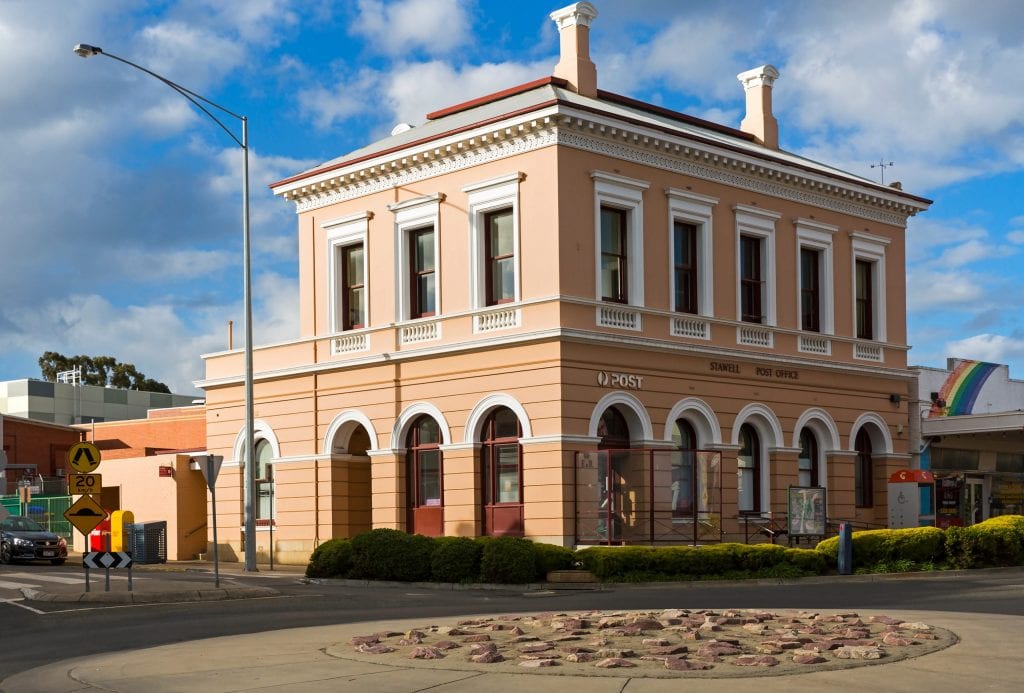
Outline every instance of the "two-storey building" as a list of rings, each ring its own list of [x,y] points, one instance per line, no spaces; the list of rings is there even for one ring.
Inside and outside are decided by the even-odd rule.
[[[267,551],[271,524],[278,560],[303,561],[318,542],[382,526],[433,535],[515,534],[556,544],[742,539],[746,526],[785,513],[789,486],[825,487],[829,517],[883,523],[886,517],[885,482],[892,469],[908,466],[906,401],[915,384],[906,364],[904,242],[906,220],[931,202],[781,150],[771,107],[776,68],[766,65],[739,75],[748,110],[738,130],[601,90],[587,44],[595,8],[583,1],[551,14],[560,31],[561,55],[553,75],[432,113],[421,126],[398,126],[390,137],[272,185],[274,193],[295,204],[298,216],[301,336],[294,341],[255,348],[256,457],[261,490],[257,511],[260,552]],[[236,350],[206,356],[208,449],[225,457],[218,496],[221,535],[237,549],[242,527],[243,352]]]

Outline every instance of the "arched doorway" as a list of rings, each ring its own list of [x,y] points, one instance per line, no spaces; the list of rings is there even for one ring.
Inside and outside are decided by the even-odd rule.
[[[273,455],[273,449],[271,443],[265,439],[258,439],[255,444],[256,490],[257,500],[255,518],[257,526],[268,527],[274,524],[275,505],[274,500],[275,491],[274,472],[271,462]]]
[[[597,534],[611,544],[625,540],[625,529],[632,525],[635,508],[630,498],[629,488],[637,470],[642,475],[643,459],[638,470],[633,469],[636,465],[631,464],[631,445],[629,425],[623,413],[615,406],[610,406],[602,414],[598,424],[597,431],[600,441],[598,446],[600,462],[598,472],[598,485],[603,490]]]
[[[873,478],[872,441],[867,426],[862,426],[856,435],[854,448],[856,452],[855,467],[855,507],[860,508],[872,508],[874,504],[873,499]]]
[[[672,439],[678,450],[672,455],[671,488],[671,505],[673,518],[693,517],[696,500],[696,488],[695,484],[696,472],[697,436],[693,426],[684,419],[679,419],[675,422]]]
[[[820,458],[818,441],[813,431],[806,427],[800,432],[800,451],[798,461],[798,486],[807,487],[820,487]]]
[[[409,532],[431,536],[442,536],[444,532],[443,521],[443,456],[440,447],[440,428],[432,417],[424,415],[414,420],[410,427],[406,442],[407,454],[407,502],[408,506],[407,527]]]
[[[737,504],[739,513],[758,514],[763,510],[761,501],[762,453],[760,439],[756,430],[749,424],[743,424],[740,430],[739,437],[740,448],[737,459],[738,475]]]
[[[516,414],[508,407],[497,407],[484,420],[481,432],[480,451],[483,498],[483,534],[490,536],[523,536],[523,513],[522,453],[519,441],[522,434],[520,422]]]

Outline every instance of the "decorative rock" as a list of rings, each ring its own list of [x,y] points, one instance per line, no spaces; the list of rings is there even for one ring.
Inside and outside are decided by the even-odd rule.
[[[779,660],[772,656],[768,655],[744,655],[731,660],[731,664],[738,666],[758,666],[771,667],[779,664]]]
[[[599,668],[615,668],[636,667],[636,664],[625,659],[613,657],[609,657],[604,659],[596,664],[595,666]]]
[[[558,666],[560,663],[553,659],[533,659],[519,662],[519,666],[523,667],[534,668]]]
[[[469,660],[476,663],[489,664],[504,661],[504,657],[495,651],[487,651],[482,653],[470,656]]]
[[[562,651],[570,654],[585,653],[592,653],[595,651],[586,647],[576,646],[568,646],[560,648]]]
[[[494,643],[487,642],[489,643],[481,643],[473,645],[469,651],[469,655],[472,656],[478,655],[487,652],[497,652],[497,645]]]
[[[515,626],[509,631],[511,635],[516,636],[522,636],[526,633],[523,629],[518,626]]]
[[[887,625],[899,625],[904,622],[900,619],[882,615],[871,616],[870,622],[875,623],[881,623]]]
[[[724,643],[715,643],[713,644],[707,644],[703,645],[698,649],[697,654],[701,656],[719,656],[740,654],[743,651],[738,647]]]
[[[884,654],[880,648],[868,646],[845,646],[833,651],[836,657],[842,659],[880,659]]]
[[[441,650],[448,650],[457,648],[461,647],[461,645],[452,641],[444,640],[435,643],[433,646]]]
[[[464,637],[464,642],[470,643],[477,642],[483,642],[491,640],[491,636],[487,634],[475,634]]]
[[[641,618],[634,621],[631,625],[641,630],[662,630],[664,627],[662,623],[656,619],[646,618]]]
[[[384,654],[394,652],[394,648],[384,644],[364,644],[357,645],[356,651],[367,654]]]
[[[597,659],[597,655],[591,652],[578,652],[569,654],[565,657],[565,661],[575,663],[584,663],[593,661]]]
[[[695,662],[691,660],[686,660],[676,657],[665,657],[665,667],[670,670],[680,671],[699,670],[705,670],[713,668],[712,664],[700,662]]]
[[[446,631],[448,632],[438,631],[450,636],[464,636],[472,634],[468,631],[457,628],[451,628]]]
[[[372,635],[360,636],[353,636],[350,640],[350,644],[354,645],[371,644],[376,644],[381,640],[377,634]]]
[[[668,645],[666,646],[656,647],[649,650],[649,654],[654,655],[663,655],[668,656],[682,654],[688,652],[688,647],[684,645]]]
[[[685,640],[702,640],[702,635],[697,631],[689,631],[681,633],[681,637]]]
[[[436,647],[424,646],[422,647],[415,647],[410,653],[409,657],[415,659],[438,659],[443,658],[447,655]]]
[[[826,662],[827,660],[819,655],[808,653],[801,653],[793,655],[793,662],[797,664],[806,665],[817,664]]]
[[[619,659],[636,656],[634,651],[628,649],[606,648],[598,651],[598,655],[604,658]]]
[[[418,639],[422,640],[425,636],[424,632],[417,630],[410,630],[403,635],[407,639]]]
[[[841,646],[839,643],[832,641],[828,641],[824,642],[806,643],[802,645],[802,649],[808,651],[819,653],[836,649]]]
[[[509,642],[513,643],[534,642],[539,640],[538,636],[526,635],[520,635],[512,638]]]
[[[774,644],[762,644],[755,647],[757,654],[778,655],[783,653],[783,648]]]
[[[902,637],[895,633],[886,633],[882,639],[883,643],[890,646],[903,647],[919,644],[911,638]]]
[[[930,631],[933,629],[930,625],[920,622],[908,623],[903,623],[899,624],[904,628],[917,631]]]
[[[551,643],[543,642],[532,645],[528,645],[519,649],[519,652],[526,654],[545,652],[554,649],[554,647]]]
[[[670,645],[672,643],[666,639],[658,639],[646,638],[641,640],[642,645],[649,647],[662,647]]]

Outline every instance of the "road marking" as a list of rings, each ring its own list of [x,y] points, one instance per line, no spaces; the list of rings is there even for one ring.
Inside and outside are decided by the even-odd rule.
[[[76,584],[81,583],[85,580],[81,577],[73,578],[69,577],[50,575],[43,573],[29,573],[2,573],[3,577],[8,578],[19,578],[31,580],[37,580],[43,582],[48,582],[64,584]]]
[[[0,589],[10,589],[14,590],[22,588],[37,588],[40,586],[36,584],[31,584],[18,582],[14,582],[0,581]]]
[[[22,599],[0,599],[0,602],[6,603],[15,606],[22,608],[34,613],[45,616],[46,612],[39,610],[21,603]]]

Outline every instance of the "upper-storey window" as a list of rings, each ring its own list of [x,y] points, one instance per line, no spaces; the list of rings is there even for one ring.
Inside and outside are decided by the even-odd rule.
[[[740,280],[741,312],[741,320],[747,322],[764,323],[764,289],[762,239],[744,235],[740,239],[740,265],[741,269]]]
[[[396,312],[399,320],[415,319],[437,315],[441,311],[440,257],[438,236],[440,204],[444,199],[444,194],[435,194],[389,205],[389,209],[395,214],[395,242]]]
[[[885,247],[891,241],[883,237],[860,232],[851,232],[853,255],[853,325],[854,335],[859,339],[885,341],[886,337],[885,294]]]
[[[627,236],[629,232],[627,228],[627,215],[625,210],[602,206],[600,211],[601,231],[601,260],[600,279],[602,300],[621,303],[629,303],[628,282],[628,257]]]
[[[797,240],[799,270],[798,303],[800,329],[807,331],[834,334],[833,265],[833,234],[837,231],[837,227],[806,219],[797,219],[795,223]]]
[[[364,247],[362,243],[357,243],[340,248],[342,255],[341,265],[342,271],[342,279],[341,283],[342,295],[343,328],[347,330],[365,327],[365,288]]]
[[[698,313],[698,295],[697,238],[698,231],[696,225],[680,221],[675,221],[673,231],[673,267],[674,309],[679,312],[692,313]]]
[[[672,311],[709,316],[713,314],[712,277],[713,264],[712,243],[712,211],[718,200],[712,197],[669,187],[665,192],[668,199],[670,236],[669,247]]]
[[[465,186],[461,190],[467,193],[470,230],[470,287],[472,308],[479,308],[518,301],[520,297],[520,278],[519,187],[525,175],[519,171]]]
[[[821,332],[820,251],[810,248],[802,247],[800,251],[800,285],[801,307],[801,329],[808,331]]]
[[[410,230],[408,239],[410,263],[409,290],[410,318],[416,318],[432,316],[436,313],[435,233],[433,227]]]
[[[776,275],[775,224],[780,215],[760,208],[743,205],[735,205],[737,240],[737,274],[738,280],[737,303],[737,313],[741,321],[772,325],[776,325],[775,279]]]
[[[327,233],[329,280],[331,287],[328,296],[328,308],[330,312],[330,330],[334,332],[362,328],[368,325],[368,298],[366,245],[369,214],[365,212],[340,219],[325,222],[322,226]]]
[[[864,260],[855,260],[855,291],[856,313],[856,337],[862,339],[874,339],[873,300],[873,277],[874,263]]]
[[[486,271],[485,284],[485,298],[486,306],[515,301],[515,239],[512,208],[487,213],[484,218]]]
[[[648,183],[618,175],[599,171],[591,171],[595,190],[596,295],[601,300],[640,306],[644,303],[643,232],[643,191],[649,187]]]

